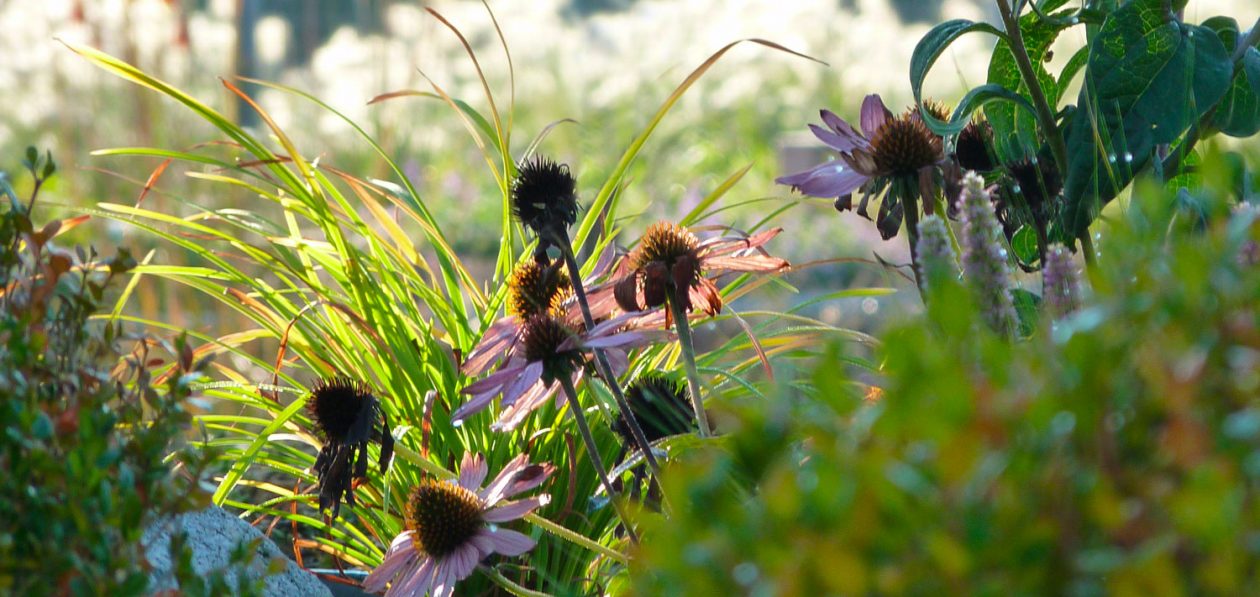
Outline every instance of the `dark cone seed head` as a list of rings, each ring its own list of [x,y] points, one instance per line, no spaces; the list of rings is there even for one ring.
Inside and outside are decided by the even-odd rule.
[[[937,163],[942,157],[942,140],[928,129],[922,120],[912,115],[906,115],[890,119],[876,131],[871,143],[873,157],[877,171],[881,174],[899,177],[917,176],[920,169]]]
[[[689,432],[695,428],[694,414],[685,394],[685,387],[680,381],[664,374],[656,373],[649,373],[640,377],[627,388],[626,397],[633,415],[640,426],[649,442],[670,436]],[[633,437],[623,418],[617,417],[611,428],[620,435],[629,446],[634,443]]]
[[[560,260],[545,266],[533,260],[528,260],[515,268],[508,281],[509,293],[507,303],[507,312],[522,321],[539,314],[561,314],[561,305],[571,291],[571,282]]]
[[[955,146],[955,154],[958,164],[964,171],[989,172],[996,168],[997,164],[992,155],[992,147],[993,135],[992,126],[986,121],[969,123],[958,136]]]
[[[557,163],[545,157],[537,156],[518,165],[518,173],[511,188],[511,205],[513,214],[525,225],[539,235],[548,230],[566,230],[575,223],[578,210],[576,191],[576,182],[567,165]]]
[[[318,430],[328,442],[340,444],[346,443],[360,418],[370,416],[376,405],[376,400],[366,384],[346,377],[334,377],[320,380],[312,390],[306,406]]]
[[[549,385],[557,379],[571,377],[583,363],[581,352],[577,349],[561,351],[560,346],[577,333],[559,319],[546,314],[530,317],[525,323],[522,330],[521,343],[524,356],[528,362],[541,362],[543,366],[543,381]]]
[[[474,493],[456,484],[427,478],[413,489],[408,499],[406,511],[406,526],[413,531],[421,549],[434,558],[441,559],[453,553],[460,547],[468,543],[485,525],[482,515],[482,502]]]
[[[653,224],[648,228],[635,251],[630,256],[632,266],[641,278],[643,285],[643,295],[646,307],[664,306],[668,288],[674,288],[681,295],[685,306],[690,306],[685,297],[686,289],[697,284],[702,273],[697,238],[685,227],[664,221]]]
[[[1051,160],[1024,160],[1007,166],[1007,170],[1016,187],[1011,189],[1021,194],[1027,202],[1034,215],[1038,217],[1044,216],[1054,200],[1062,190],[1062,181],[1057,168]]]

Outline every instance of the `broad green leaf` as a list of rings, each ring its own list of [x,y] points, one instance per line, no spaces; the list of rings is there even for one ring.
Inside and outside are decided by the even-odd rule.
[[[1005,40],[1005,34],[987,23],[970,21],[965,19],[958,19],[941,23],[928,32],[917,44],[912,55],[910,67],[910,79],[911,87],[916,103],[921,103],[923,82],[932,66],[942,53],[957,39],[963,35],[972,32],[985,32]]]
[[[1235,75],[1229,90],[1225,97],[1220,103],[1212,119],[1212,125],[1224,134],[1235,137],[1248,137],[1260,132],[1260,52],[1255,48],[1249,48],[1244,56],[1244,68]]]
[[[1179,23],[1159,0],[1134,0],[1110,15],[1091,45],[1090,56],[1078,108],[1067,127],[1068,169],[1065,185],[1066,223],[1069,234],[1083,235],[1101,207],[1115,197],[1148,163],[1157,146],[1172,143],[1224,96],[1230,85],[1233,65],[1219,37],[1207,28]]]
[[[986,84],[972,89],[965,95],[956,108],[948,123],[940,121],[924,110],[921,115],[928,128],[942,136],[956,135],[966,127],[974,111],[982,106],[999,101],[1023,108],[1029,114],[1033,113],[1034,109],[1030,101],[1026,98],[1000,85]]]

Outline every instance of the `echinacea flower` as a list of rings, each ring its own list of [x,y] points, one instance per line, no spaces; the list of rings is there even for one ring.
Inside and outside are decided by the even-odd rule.
[[[380,443],[379,465],[382,471],[387,469],[391,461],[394,442],[387,419],[378,401],[366,384],[346,377],[331,377],[319,381],[312,390],[306,405],[324,445],[318,454],[314,468],[318,479],[320,512],[331,509],[334,519],[338,514],[342,498],[351,505],[356,504],[352,484],[354,480],[366,478],[368,463],[367,444],[372,440]]]
[[[458,479],[449,480],[425,479],[412,489],[406,505],[405,529],[392,541],[382,562],[364,581],[363,588],[369,592],[379,592],[389,586],[385,597],[413,597],[431,594],[437,597],[453,595],[455,583],[470,576],[480,562],[494,552],[511,557],[521,555],[534,547],[535,541],[522,533],[497,526],[521,518],[550,501],[550,495],[544,494],[513,501],[503,500],[540,486],[555,470],[550,464],[529,464],[525,455],[515,457],[484,489],[482,485],[487,475],[487,466],[482,455],[464,454]]]
[[[865,97],[860,114],[860,131],[827,109],[820,112],[825,128],[811,124],[810,129],[818,139],[839,153],[839,158],[802,172],[781,177],[775,180],[809,196],[836,199],[836,208],[842,211],[853,209],[852,194],[860,190],[863,194],[856,213],[870,219],[866,209],[871,198],[885,195],[875,222],[885,240],[895,236],[900,227],[906,203],[917,207],[916,199],[938,182],[939,169],[944,162],[943,139],[930,130],[914,109],[895,116],[886,108],[880,96],[873,94]]]
[[[649,442],[694,431],[696,427],[695,419],[685,393],[685,387],[682,382],[670,376],[659,373],[648,373],[641,376],[629,385],[625,392],[633,417],[639,424]],[[611,429],[622,437],[626,445],[634,446],[633,438],[623,419],[619,418],[610,425]]]
[[[668,222],[659,222],[649,227],[633,252],[622,261],[610,284],[618,305],[628,313],[665,305],[667,294],[673,293],[685,311],[690,311],[697,306],[710,316],[721,311],[722,303],[717,287],[705,274],[717,274],[727,272],[777,272],[790,266],[786,260],[769,256],[761,247],[782,231],[778,228],[765,231],[746,237],[714,237],[701,241],[685,227]]]
[[[518,165],[518,172],[512,184],[510,205],[513,215],[524,225],[536,234],[539,240],[535,254],[540,257],[545,255],[547,248],[567,238],[567,229],[576,222],[578,210],[576,182],[567,165],[557,163],[543,156],[536,156]]]
[[[625,351],[665,338],[665,334],[659,331],[624,328],[637,318],[637,314],[627,314],[598,324],[589,331],[553,314],[546,313],[533,316],[523,322],[513,353],[499,370],[465,388],[462,392],[471,398],[452,413],[451,420],[457,422],[486,408],[496,396],[501,396],[502,411],[499,418],[491,427],[496,430],[511,430],[520,424],[529,413],[542,406],[559,388],[558,380],[565,378],[576,384],[582,377],[588,357],[587,349],[603,349],[616,375],[628,367]]]
[[[959,134],[955,142],[954,153],[955,159],[959,166],[964,170],[980,172],[989,172],[995,169],[998,165],[993,153],[994,135],[992,125],[986,120],[977,120],[969,123]]]

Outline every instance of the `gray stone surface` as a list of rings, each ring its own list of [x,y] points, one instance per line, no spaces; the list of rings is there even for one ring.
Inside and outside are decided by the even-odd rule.
[[[170,544],[172,534],[181,529],[187,534],[187,544],[192,550],[192,565],[198,574],[204,575],[225,569],[235,548],[243,543],[261,539],[254,550],[253,561],[242,569],[228,570],[229,574],[242,573],[250,580],[265,577],[265,595],[277,597],[299,596],[304,597],[332,597],[329,589],[314,575],[302,569],[286,557],[274,543],[250,524],[214,506],[201,511],[188,513],[158,522],[146,529],[142,540],[148,561],[152,567],[150,589],[154,592],[177,588],[173,579]]]

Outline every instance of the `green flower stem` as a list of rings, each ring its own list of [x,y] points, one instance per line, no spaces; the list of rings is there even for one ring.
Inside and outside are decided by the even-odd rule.
[[[645,459],[654,475],[659,475],[659,465],[652,451],[650,444],[635,417],[603,350],[595,348],[594,352],[597,369],[616,401],[623,420],[630,431],[637,447],[643,454]],[[595,324],[586,296],[581,273],[567,231],[561,231],[556,243],[563,255],[577,302],[582,312],[586,329],[591,330]]]
[[[594,541],[587,537],[534,513],[523,516],[524,520],[560,538],[624,564],[629,563],[629,558],[625,555]]]
[[[700,438],[709,437],[711,432],[700,391],[700,378],[695,359],[695,350],[687,313],[677,298],[677,290],[667,284],[666,293],[666,300],[673,316],[675,326],[679,339],[680,351],[682,355],[688,383],[689,394],[696,417]]]
[[[940,214],[946,225],[945,226],[950,243],[954,251],[955,256],[959,256],[962,254],[961,247],[956,234],[953,228],[949,223],[948,217],[946,216],[948,208],[946,204],[946,200],[943,192],[934,199],[936,213]]]
[[[478,568],[489,578],[509,593],[517,597],[551,597],[550,594],[531,590],[516,583],[507,578],[494,567],[482,565]]]
[[[593,465],[612,504],[623,524],[632,543],[638,544],[639,540],[628,515],[625,511],[614,490],[584,414],[577,397],[577,392],[570,377],[562,376],[557,380],[561,385]]]
[[[1055,114],[1046,97],[1037,78],[1022,37],[1022,32],[1019,26],[1018,16],[1014,14],[1008,0],[997,0],[997,4],[1009,42],[1010,47],[1023,81],[1028,88],[1042,129],[1046,137],[1055,160],[1061,172],[1067,172],[1067,153],[1064,139],[1055,119]]]
[[[911,256],[911,268],[922,299],[926,302],[926,296],[923,295],[924,287],[920,272],[917,253],[919,216],[918,211],[918,202],[914,199],[912,190],[907,189],[902,199],[905,225],[907,229]]]

